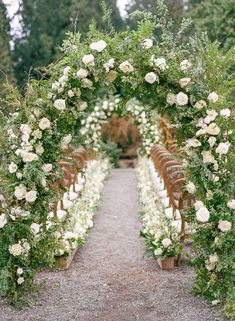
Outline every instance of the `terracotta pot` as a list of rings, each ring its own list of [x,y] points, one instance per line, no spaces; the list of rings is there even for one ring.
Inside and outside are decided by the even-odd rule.
[[[157,261],[159,265],[162,270],[173,270],[174,268],[174,257],[165,257],[167,258],[163,259],[158,258]]]

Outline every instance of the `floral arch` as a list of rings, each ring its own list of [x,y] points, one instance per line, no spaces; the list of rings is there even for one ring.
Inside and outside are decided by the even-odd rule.
[[[232,268],[234,261],[234,186],[231,182],[234,135],[232,131],[234,120],[231,114],[230,85],[227,71],[232,59],[231,54],[226,57],[220,53],[215,44],[211,44],[207,40],[191,39],[185,44],[181,38],[186,22],[176,37],[170,32],[165,17],[160,19],[160,23],[155,23],[155,17],[145,13],[139,23],[137,30],[117,33],[111,28],[107,33],[101,33],[92,26],[86,38],[82,42],[80,34],[70,34],[63,46],[63,57],[55,64],[49,66],[47,74],[39,81],[30,81],[23,98],[11,90],[8,99],[8,106],[16,111],[9,117],[1,115],[1,174],[0,241],[2,254],[0,258],[0,291],[14,300],[31,286],[35,272],[43,266],[50,264],[53,260],[54,229],[48,231],[47,225],[50,201],[57,197],[55,191],[50,188],[50,182],[54,182],[60,177],[59,164],[63,149],[74,140],[85,145],[81,133],[84,122],[94,110],[96,99],[117,94],[122,97],[122,109],[129,99],[136,97],[150,114],[155,111],[161,115],[167,115],[172,123],[177,129],[178,145],[184,148],[187,153],[187,168],[189,185],[197,200],[195,208],[186,213],[195,225],[196,233],[194,242],[196,255],[194,262],[197,269],[195,291],[211,300],[223,301],[233,296]],[[40,236],[34,234],[30,228],[33,223],[40,224],[41,228]],[[18,278],[17,271],[19,267],[23,269],[25,282],[21,284],[17,283]],[[12,214],[12,208],[30,215],[17,217]],[[49,163],[52,171],[44,171]],[[156,29],[161,36],[155,36]],[[28,248],[23,250],[22,243]]]

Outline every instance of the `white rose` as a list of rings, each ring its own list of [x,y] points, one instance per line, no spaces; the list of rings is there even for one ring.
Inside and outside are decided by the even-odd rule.
[[[212,155],[210,150],[208,151],[202,151],[202,153],[201,153],[203,158],[203,162],[206,163],[214,163],[215,161],[215,159],[213,155]]]
[[[34,234],[38,234],[40,231],[40,225],[36,223],[32,223],[30,226],[30,228]]]
[[[23,269],[20,267],[18,267],[16,272],[18,275],[22,275],[23,273]]]
[[[63,75],[63,76],[59,78],[59,82],[62,86],[67,82],[68,78],[67,76]]]
[[[61,142],[61,147],[63,148],[67,148],[67,147],[72,140],[72,135],[70,134],[64,137],[63,138]]]
[[[53,168],[52,164],[46,164],[42,166],[42,170],[46,173],[49,173],[52,169]]]
[[[216,92],[212,92],[208,95],[207,99],[211,102],[213,103],[217,102],[219,97],[217,93]]]
[[[162,241],[162,243],[165,248],[169,247],[172,243],[172,241],[168,238],[164,238]]]
[[[62,111],[63,110],[65,110],[66,106],[65,100],[63,99],[57,99],[56,101],[55,99],[54,106],[55,108]]]
[[[191,62],[190,64],[189,60],[183,60],[180,64],[180,70],[183,71],[187,71],[191,66]]]
[[[20,244],[14,244],[10,246],[9,245],[9,250],[10,254],[12,254],[14,256],[20,256],[22,253],[23,248],[22,247]]]
[[[87,55],[84,55],[82,59],[82,62],[86,65],[94,65],[94,61],[95,59],[93,55],[91,54]]]
[[[35,201],[37,198],[37,191],[34,191],[32,190],[30,191],[25,194],[25,198],[27,202],[31,203],[35,202]]]
[[[91,80],[87,78],[83,78],[81,81],[81,86],[84,88],[91,88],[93,84]]]
[[[193,182],[189,182],[186,186],[187,191],[192,194],[194,194],[196,190],[196,187]]]
[[[20,284],[24,283],[24,278],[23,277],[19,277],[17,281],[18,285],[22,285]]]
[[[14,193],[15,197],[19,200],[21,200],[25,197],[26,191],[26,187],[24,185],[20,184],[20,185],[15,187],[15,189]]]
[[[179,83],[182,88],[186,87],[191,81],[191,78],[183,78],[179,80]]]
[[[218,135],[220,132],[220,128],[214,123],[212,123],[207,127],[206,132],[211,135]]]
[[[0,217],[0,228],[3,228],[7,223],[7,219],[5,214],[1,214]]]
[[[146,38],[148,39],[144,39],[143,44],[143,48],[146,49],[150,49],[153,45],[153,41],[154,40],[150,39]]]
[[[128,73],[133,72],[134,68],[128,61],[125,61],[119,65],[120,70],[124,73]]]
[[[90,47],[93,51],[94,50],[98,52],[102,52],[107,46],[107,43],[105,41],[101,40],[96,42],[95,42],[90,45]]]
[[[183,106],[187,105],[188,101],[188,96],[182,92],[179,92],[176,96],[176,104],[179,106]]]
[[[194,207],[197,212],[200,208],[204,207],[204,203],[202,201],[198,201],[198,200],[194,203]]]
[[[210,217],[210,214],[207,208],[205,207],[201,207],[198,211],[197,209],[196,215],[196,219],[200,222],[204,223],[209,221]]]
[[[42,118],[39,123],[39,128],[42,130],[46,130],[44,129],[50,128],[50,120],[46,118]]]
[[[59,82],[56,82],[52,84],[52,90],[56,91],[57,90],[61,87],[60,86]]]
[[[73,90],[69,90],[68,93],[68,97],[71,98],[75,96],[75,94]]]
[[[62,210],[57,210],[57,215],[56,215],[59,220],[63,219],[65,217],[67,213],[66,211]]]
[[[227,206],[231,209],[235,209],[235,199],[233,199],[227,202]]]
[[[35,149],[35,150],[38,155],[42,155],[44,151],[44,149],[42,145],[40,144],[38,144]]]
[[[207,106],[205,101],[203,100],[201,100],[195,103],[195,108],[199,110]]]
[[[77,73],[77,77],[83,79],[83,78],[87,78],[89,74],[87,70],[85,69],[81,69],[83,68],[79,69]]]
[[[219,258],[217,254],[218,253],[214,253],[214,254],[209,256],[209,262],[212,264],[216,264],[218,262]]]
[[[167,103],[172,106],[175,102],[176,96],[172,93],[168,93],[166,99]]]
[[[188,147],[197,147],[201,146],[201,142],[197,139],[188,139],[186,142]]]
[[[160,256],[163,252],[164,251],[160,248],[158,248],[154,250],[154,254],[157,256]]]
[[[211,148],[212,147],[214,146],[216,142],[216,138],[212,136],[212,138],[211,136],[208,140],[208,142]]]
[[[17,172],[18,168],[18,166],[13,162],[11,162],[8,168],[8,169],[10,173],[13,173]]]
[[[157,67],[159,67],[160,70],[165,71],[168,67],[166,63],[166,62],[165,58],[158,58],[154,60]]]
[[[30,162],[38,160],[38,155],[34,153],[28,152],[23,151],[21,154],[23,162],[27,163]]]
[[[230,109],[226,108],[224,110],[223,108],[220,112],[220,116],[227,118],[229,118],[231,114],[231,113]]]
[[[226,220],[221,220],[218,225],[218,227],[222,232],[226,232],[231,230],[232,226],[232,223]]]
[[[229,143],[220,143],[216,149],[216,153],[218,153],[220,155],[224,155],[228,153],[229,149]]]
[[[153,72],[149,72],[151,73],[147,73],[145,76],[145,81],[151,84],[152,84],[158,80],[158,76]]]

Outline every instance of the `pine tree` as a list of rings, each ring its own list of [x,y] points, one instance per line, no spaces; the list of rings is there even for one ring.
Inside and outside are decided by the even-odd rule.
[[[11,36],[10,35],[10,27],[9,20],[7,16],[7,11],[5,6],[2,0],[0,0],[0,97],[3,97],[5,91],[4,88],[3,83],[7,80],[11,82],[13,79],[13,73],[11,56],[10,45]]]

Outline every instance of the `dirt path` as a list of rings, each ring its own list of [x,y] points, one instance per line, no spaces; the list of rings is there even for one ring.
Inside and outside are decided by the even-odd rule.
[[[161,271],[154,260],[147,259],[144,255],[145,245],[139,237],[140,223],[138,219],[139,206],[134,170],[130,169],[113,170],[111,177],[106,185],[101,206],[95,221],[95,228],[91,231],[88,241],[78,254],[70,270],[62,272],[45,272],[40,274],[38,280],[47,282],[35,307],[25,309],[20,312],[16,312],[6,305],[4,301],[0,301],[0,321],[132,321],[136,320],[147,321],[220,321],[225,320],[203,300],[195,298],[190,294],[191,280],[193,273],[189,267],[182,267],[172,272]]]

